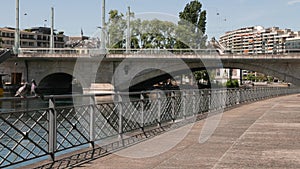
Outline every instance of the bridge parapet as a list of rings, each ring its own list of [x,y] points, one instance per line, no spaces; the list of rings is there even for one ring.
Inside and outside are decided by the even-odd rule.
[[[55,49],[47,48],[21,48],[19,51],[18,57],[31,58],[73,58],[90,57],[102,55],[104,53],[99,49],[91,49],[79,48],[75,49],[71,48],[53,48]]]
[[[99,49],[75,48],[56,48],[52,49],[48,48],[21,48],[18,57],[23,58],[80,58],[84,57],[88,58],[97,57],[102,56],[100,57],[106,56],[106,58],[118,59],[131,58],[163,58],[170,59],[168,58],[191,59],[259,59],[300,59],[300,52],[290,52],[271,54],[223,54],[221,55],[217,53],[215,49],[131,49],[126,51],[125,49],[107,49],[103,51]]]

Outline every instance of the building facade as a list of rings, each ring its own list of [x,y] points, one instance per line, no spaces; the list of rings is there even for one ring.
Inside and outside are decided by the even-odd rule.
[[[230,69],[226,68],[228,69],[216,69],[215,73],[214,77],[215,75],[215,80],[218,84],[222,84],[225,85],[227,81],[231,79],[232,80],[237,80],[240,84],[240,80],[241,74],[240,69]],[[231,78],[230,75],[230,70],[232,74],[231,73]]]
[[[286,48],[286,52],[290,53],[299,52],[300,52],[300,36],[292,38],[288,38],[287,37],[285,46]]]
[[[47,27],[35,27],[30,29],[22,30],[20,32],[20,47],[23,48],[48,48],[50,47],[50,43],[51,29]],[[14,46],[15,36],[15,30],[14,28],[4,27],[5,28],[0,28],[0,37],[2,41],[0,42],[0,46],[3,48],[11,48]],[[59,32],[54,34],[54,40],[55,48],[63,48],[65,45],[65,36],[63,32]]]
[[[285,44],[287,39],[297,37],[299,33],[294,32],[289,29],[280,29],[277,27],[268,28],[266,29],[261,26],[255,26],[251,27],[247,27],[227,32],[219,38],[220,44],[224,46],[228,50],[235,54],[269,54],[280,53],[285,52]]]

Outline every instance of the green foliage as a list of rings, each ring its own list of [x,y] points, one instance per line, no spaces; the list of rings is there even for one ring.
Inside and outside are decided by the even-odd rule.
[[[201,71],[197,71],[193,72],[193,74],[195,78],[197,81],[202,80],[208,81],[209,79],[209,72],[208,74],[207,70],[199,70]]]
[[[131,48],[156,48],[165,49],[174,48],[175,40],[174,35],[174,31],[176,26],[174,23],[166,21],[161,21],[156,19],[152,20],[143,20],[137,19],[131,21],[130,25],[131,33]],[[110,18],[108,26],[109,26],[110,39],[110,43],[109,47],[114,48],[125,48],[126,43],[125,38],[127,26],[126,21],[123,14],[119,14],[117,10],[112,10],[110,13]]]
[[[175,39],[174,36],[174,30],[176,26],[174,23],[166,21],[162,21],[155,19],[150,21],[147,20],[143,21],[141,25],[142,25],[140,33],[140,43],[142,48],[158,48],[162,49],[169,48],[173,48]]]
[[[272,81],[273,78],[269,76],[267,76],[264,74],[256,73],[256,76],[255,73],[248,73],[246,77],[245,75],[243,78],[243,80],[246,80],[254,82],[256,81],[257,82],[270,81],[268,82]]]
[[[180,20],[178,23],[178,27],[176,31],[176,36],[178,40],[175,46],[177,48],[187,48],[188,45],[191,48],[203,48],[205,47],[205,43],[207,39],[207,36],[205,36],[206,26],[206,11],[201,11],[202,5],[198,0],[194,0],[187,4],[182,12],[179,13],[179,16]]]
[[[238,88],[239,87],[239,83],[238,80],[228,80],[226,83],[226,87],[229,88]]]
[[[245,76],[243,76],[243,80],[250,81],[255,81],[255,75],[252,73],[247,73],[247,75]]]
[[[161,21],[157,19],[151,20],[145,20],[135,19],[130,22],[131,40],[131,48],[157,48],[161,49],[186,48],[204,48],[207,38],[204,34],[205,34],[206,19],[206,11],[201,11],[202,4],[198,0],[194,0],[186,5],[183,11],[179,13],[180,20],[177,25],[171,22],[167,21]],[[125,38],[126,34],[127,25],[125,16],[121,13],[116,10],[111,10],[109,13],[109,21],[108,26],[109,38],[109,48],[125,48],[126,44]]]
[[[109,13],[109,25],[108,23],[109,30],[108,28],[109,36],[109,42],[108,47],[111,48],[123,48],[125,47],[123,38],[125,34],[124,33],[126,29],[126,22],[124,18],[123,19],[124,15],[121,13],[120,13],[116,10],[111,10]]]
[[[1,45],[3,42],[2,38],[0,38],[0,48],[2,48],[2,45]]]

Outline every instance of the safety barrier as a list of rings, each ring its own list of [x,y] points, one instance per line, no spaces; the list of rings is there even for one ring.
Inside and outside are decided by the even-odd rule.
[[[113,96],[115,101],[97,103],[94,95],[75,95],[53,96],[44,96],[49,106],[41,108],[22,108],[6,110],[0,113],[0,168],[11,166],[28,161],[37,160],[41,158],[50,157],[53,161],[58,154],[78,148],[89,145],[93,148],[97,143],[109,138],[117,139],[122,147],[124,143],[124,134],[139,131],[143,132],[148,128],[159,127],[168,123],[174,123],[177,121],[206,112],[219,110],[243,103],[257,101],[262,99],[295,93],[298,93],[300,90],[296,88],[275,88],[268,87],[264,88],[236,89],[198,90],[183,90],[131,93],[117,93]],[[3,104],[16,101],[24,103],[30,100],[39,99],[41,98],[1,98],[0,100]],[[73,103],[68,105],[61,105],[60,100],[71,99]]]

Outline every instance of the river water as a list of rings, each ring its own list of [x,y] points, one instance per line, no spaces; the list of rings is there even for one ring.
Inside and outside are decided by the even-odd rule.
[[[39,136],[47,135],[47,131],[32,123],[35,123],[34,119],[37,120],[40,125],[46,124],[45,129],[47,129],[47,115],[42,117],[41,117],[40,121],[38,116],[43,114],[43,112],[38,110],[49,107],[49,103],[48,99],[42,100],[41,98],[19,99],[14,97],[13,94],[7,93],[0,97],[0,117],[1,115],[0,125],[1,123],[0,130],[1,139],[0,137],[1,144],[5,145],[9,147],[17,153],[24,157],[28,155],[27,153],[21,145],[17,145],[17,143],[7,136],[13,136],[14,139],[18,140],[22,137],[18,131],[14,129],[11,125],[23,131],[23,132],[27,130],[30,131],[30,136],[35,133],[38,134],[32,139],[36,139],[37,143],[42,141]],[[13,161],[17,157],[15,153],[10,154],[6,148],[1,145],[0,148],[0,158],[5,158],[9,161]],[[56,101],[56,106],[62,106],[73,105],[72,99],[61,99]],[[16,165],[11,168],[20,167],[25,164],[29,164],[40,160],[38,159],[27,163],[27,162]],[[27,129],[28,126],[33,126],[35,128]],[[22,140],[22,142],[27,142],[24,145],[28,144],[26,139]],[[28,115],[22,113],[24,112],[29,112]],[[60,153],[67,153],[69,151],[64,151]],[[39,151],[39,149],[35,149],[32,151]],[[2,165],[6,165],[5,161]],[[31,112],[30,110],[36,110]],[[6,123],[9,122],[10,124]]]
[[[11,112],[23,110],[30,110],[35,109],[48,108],[49,106],[49,100],[47,99],[43,100],[40,98],[23,99],[19,99],[15,98],[13,94],[8,93],[4,93],[4,95],[2,96],[0,96],[0,112],[2,113],[7,112]],[[60,99],[55,102],[57,107],[58,106],[71,105],[73,104],[72,99]]]

